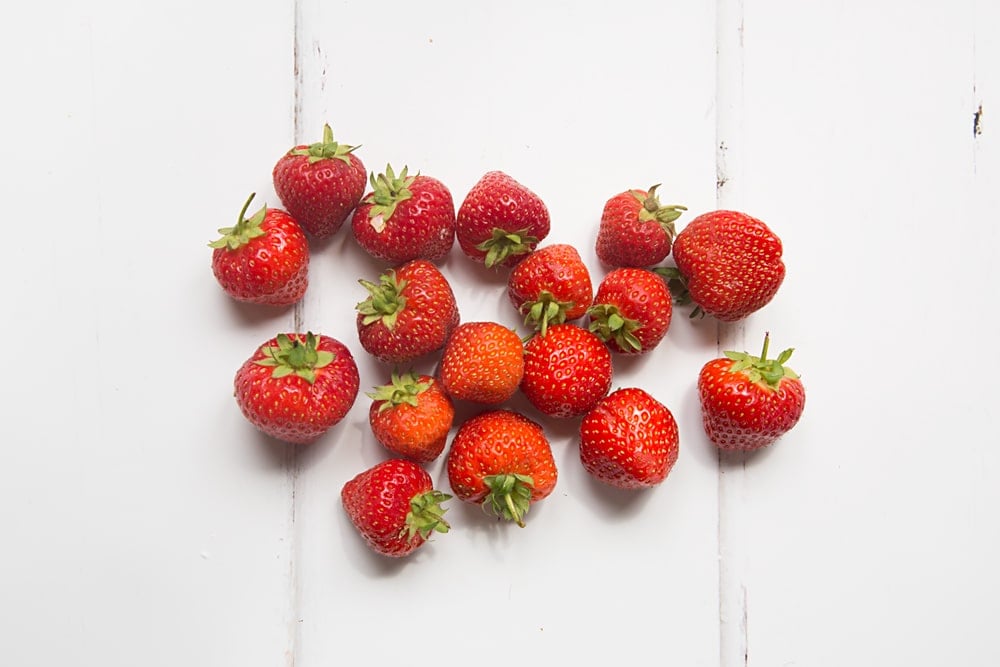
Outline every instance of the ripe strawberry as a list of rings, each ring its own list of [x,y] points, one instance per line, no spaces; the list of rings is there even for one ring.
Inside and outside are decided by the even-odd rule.
[[[619,488],[630,489],[648,488],[659,484],[665,479],[677,460],[679,440],[677,425],[670,410],[642,389],[626,388],[617,390],[600,401],[595,408],[584,416],[580,430],[580,458],[585,469],[598,480]]]
[[[440,260],[448,254],[454,242],[456,213],[450,191],[437,179],[425,175],[408,176],[406,166],[397,177],[388,164],[385,173],[371,176],[372,190],[355,210],[352,219],[352,229],[358,244],[367,252],[378,259],[395,264],[417,259]]]
[[[305,444],[313,441],[343,419],[353,405],[359,389],[359,375],[355,360],[346,346],[331,337],[309,334],[280,334],[264,343],[238,370],[234,381],[236,400],[245,417],[259,429],[270,436],[291,443]]]
[[[543,201],[533,192],[503,172],[492,171],[485,174],[472,188],[459,208],[456,223],[456,236],[463,252],[475,261],[482,262],[488,267],[498,266],[511,267],[515,265],[541,241],[548,235],[550,228],[549,213]]]
[[[495,322],[471,322],[459,325],[446,343],[440,366],[439,375],[446,392],[455,399],[487,404],[496,404],[508,400],[517,390],[524,372],[524,349],[521,340],[514,331]]]
[[[278,306],[291,305],[300,300],[307,289],[309,256],[307,240],[299,225],[290,215],[279,209],[263,207],[249,219],[244,217],[255,194],[251,194],[243,206],[235,226],[218,230],[222,237],[208,245],[214,249],[212,256],[213,273],[226,293],[239,301]]]
[[[309,145],[299,145],[289,150],[276,164],[272,173],[275,190],[284,206],[306,231],[316,239],[326,238],[336,233],[362,198],[367,180],[367,173],[362,161],[352,152],[358,147],[335,143],[330,126],[325,124],[322,141]]]
[[[342,503],[351,521],[371,549],[380,554],[392,557],[407,556],[425,543],[432,532],[446,533],[450,527],[443,517],[445,511],[440,504],[452,497],[435,489],[428,473],[416,463],[403,459],[390,459],[362,472],[345,484],[341,492]]]
[[[596,243],[596,253],[601,262],[612,267],[649,267],[665,259],[669,254],[675,233],[674,222],[687,207],[677,205],[662,206],[656,194],[659,185],[653,185],[648,191],[630,190],[616,195],[607,201],[603,210]]]
[[[508,279],[508,297],[525,319],[525,323],[545,335],[549,325],[575,320],[583,316],[593,300],[593,288],[589,272],[576,249],[568,244],[556,244],[535,250],[513,268]]]
[[[765,335],[763,349],[760,357],[729,351],[725,352],[725,357],[712,360],[703,367],[699,375],[698,388],[705,431],[712,442],[722,450],[752,451],[771,444],[795,425],[803,412],[805,401],[805,390],[797,374],[783,365],[791,356],[793,349],[784,350],[776,359],[766,359],[770,335]]]
[[[386,363],[403,363],[442,348],[450,334],[459,323],[459,313],[453,291],[446,278],[435,265],[419,258],[381,274],[378,285],[364,280],[359,281],[370,293],[369,298],[357,305],[357,328],[361,344],[366,351]]]
[[[656,347],[664,337],[670,325],[672,314],[672,297],[668,286],[659,275],[648,270],[636,268],[619,268],[609,272],[599,287],[592,307],[587,311],[590,318],[589,329],[605,342],[612,351],[628,354],[642,354]]]
[[[553,417],[570,417],[582,415],[592,409],[609,392],[612,381],[612,364],[610,351],[596,335],[573,324],[561,324],[549,327],[546,335],[535,334],[525,346],[525,369],[520,388],[534,407],[544,414]]]
[[[691,221],[678,235],[674,245],[675,270],[660,269],[664,275],[680,283],[688,292],[682,295],[682,301],[689,300],[697,304],[694,315],[703,311],[723,321],[735,321],[745,318],[771,301],[784,279],[785,267],[782,261],[782,242],[762,221],[743,213],[723,210],[703,214]]]
[[[523,527],[523,519],[531,504],[546,498],[555,487],[558,475],[550,445],[540,425],[518,413],[508,410],[496,410],[483,413],[471,418],[462,425],[454,438],[447,459],[447,469],[450,485],[457,497],[467,502],[478,503],[501,518],[513,521]]]
[[[444,392],[439,382],[429,375],[418,375],[411,371],[401,375],[393,371],[390,384],[377,387],[374,392],[368,394],[373,400],[369,413],[369,420],[373,433],[378,441],[391,452],[424,463],[430,463],[442,453],[454,418],[454,408],[451,400]]]

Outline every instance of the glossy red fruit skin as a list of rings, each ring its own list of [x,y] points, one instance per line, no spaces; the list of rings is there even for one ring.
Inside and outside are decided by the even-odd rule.
[[[408,188],[413,196],[399,203],[387,221],[378,216],[370,217],[373,204],[362,201],[355,210],[351,220],[352,230],[358,245],[375,258],[391,264],[399,264],[420,258],[433,261],[443,260],[448,254],[454,244],[456,211],[451,193],[442,182],[429,176],[417,175]]]
[[[524,359],[522,341],[514,331],[495,322],[466,322],[457,326],[446,343],[439,368],[439,376],[446,393],[454,399],[484,404],[497,404],[506,401],[516,393],[524,371]]]
[[[316,378],[313,384],[295,374],[277,378],[271,377],[272,369],[255,363],[267,357],[264,349],[277,345],[277,336],[262,344],[237,372],[234,383],[235,397],[244,416],[258,429],[276,439],[295,444],[307,444],[314,441],[343,419],[353,405],[359,390],[360,380],[357,365],[349,349],[339,341],[327,336],[318,336],[317,350],[332,352],[335,358],[329,365],[316,369]],[[295,338],[303,335],[288,333],[288,337]]]
[[[377,441],[392,453],[423,463],[431,463],[443,452],[454,417],[454,407],[451,399],[444,391],[440,382],[428,375],[419,375],[419,382],[429,384],[429,388],[417,395],[417,406],[404,403],[395,405],[385,410],[381,409],[385,401],[373,400],[369,412],[369,422]]]
[[[702,214],[691,221],[678,235],[674,243],[673,256],[678,269],[683,276],[692,300],[705,312],[722,321],[738,321],[759,310],[772,300],[785,278],[785,266],[782,259],[782,242],[763,222],[742,212],[721,210]]]
[[[637,189],[620,193],[610,198],[606,203],[602,213],[595,249],[599,260],[604,264],[613,268],[622,267],[648,267],[658,264],[670,254],[672,243],[671,235],[655,220],[640,221],[639,216],[643,204],[631,192],[636,192],[643,198],[648,195],[648,191]]]
[[[318,240],[330,237],[337,233],[359,202],[364,193],[367,182],[367,171],[361,160],[352,153],[347,155],[347,162],[337,158],[329,158],[310,163],[308,155],[292,155],[291,151],[277,161],[272,173],[274,187],[283,205],[309,235]],[[298,145],[291,150],[308,150],[308,145]]]
[[[390,459],[360,473],[345,484],[341,492],[342,504],[352,523],[372,550],[389,557],[405,557],[424,544],[426,540],[418,533],[409,538],[406,528],[406,516],[410,509],[410,502],[413,497],[432,490],[433,484],[430,476],[419,464],[403,459]]]
[[[728,372],[734,362],[726,358],[718,358],[707,363],[699,373],[698,390],[702,411],[703,425],[709,438],[720,450],[751,452],[772,444],[799,421],[805,406],[805,391],[800,379],[786,377],[781,379],[777,389],[754,383],[742,373]]]
[[[583,316],[594,299],[593,285],[589,271],[575,248],[568,244],[554,244],[535,250],[513,268],[508,276],[508,298],[514,306],[523,315],[527,314],[521,309],[523,305],[537,300],[542,290],[547,290],[560,302],[573,303],[565,312],[565,321],[570,322]]]
[[[213,273],[225,292],[236,300],[249,303],[277,306],[291,305],[301,300],[308,286],[309,247],[306,237],[299,225],[291,215],[279,209],[268,208],[261,228],[265,234],[234,250],[225,247],[213,249],[212,260]]]
[[[610,338],[605,342],[613,352],[624,354],[644,354],[658,346],[665,336],[672,320],[673,298],[665,281],[658,275],[649,270],[626,267],[610,271],[599,286],[593,304],[609,304],[617,307],[621,314],[627,318],[637,320],[642,325],[633,332],[642,347],[637,350],[630,347],[620,345],[614,338]]]
[[[612,381],[612,361],[610,351],[596,335],[573,324],[561,324],[550,327],[544,336],[535,334],[525,345],[525,369],[520,388],[534,407],[547,416],[561,418],[580,416],[592,409],[609,392]]]
[[[580,429],[580,458],[585,469],[597,480],[622,489],[639,489],[653,487],[663,482],[677,461],[679,448],[678,428],[671,411],[641,388],[622,388],[608,395],[583,417]]]

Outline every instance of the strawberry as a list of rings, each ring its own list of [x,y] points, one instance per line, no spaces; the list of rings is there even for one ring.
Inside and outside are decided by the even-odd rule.
[[[544,334],[550,324],[557,324],[578,319],[583,316],[593,300],[593,288],[590,275],[578,252],[572,245],[556,244],[535,250],[513,268],[508,278],[508,296],[513,305],[524,316],[526,324]]]
[[[362,162],[353,152],[358,147],[335,143],[330,125],[324,125],[322,141],[308,145],[298,145],[288,151],[276,164],[272,173],[275,190],[286,209],[310,235],[317,239],[324,239],[336,233],[359,202],[364,192],[367,179],[367,172]]]
[[[354,403],[359,389],[359,374],[354,358],[346,346],[331,337],[309,333],[304,336],[300,334],[280,334],[261,345],[237,372],[235,379],[235,397],[244,416],[260,430],[277,439],[292,443],[306,444],[315,440],[344,418]]]
[[[454,242],[456,214],[451,194],[442,182],[434,178],[422,175],[408,176],[406,166],[397,177],[389,164],[385,173],[371,176],[372,192],[365,197],[352,216],[352,229],[358,244],[373,257],[393,264],[397,264],[416,259],[441,260],[448,254]]]
[[[805,391],[800,379],[792,370],[783,365],[791,356],[793,349],[784,350],[776,359],[766,359],[770,336],[766,334],[760,357],[729,351],[725,352],[725,357],[712,360],[703,367],[699,375],[698,388],[704,427],[709,439],[722,450],[753,451],[771,444],[795,425],[801,417],[805,402]]]
[[[430,376],[417,374],[411,371],[403,374],[392,373],[390,384],[377,387],[374,392],[368,394],[373,400],[369,413],[369,422],[376,439],[391,452],[424,463],[430,463],[442,453],[454,418],[454,409],[451,399],[444,392],[439,382]]]
[[[358,281],[369,291],[369,298],[357,305],[358,314],[356,320],[360,341],[366,351],[386,363],[403,363],[442,348],[450,334],[459,322],[459,314],[453,290],[445,277],[434,264],[426,260],[417,259],[381,274],[378,284],[363,280]]]
[[[446,392],[455,399],[487,404],[500,403],[510,398],[517,390],[524,372],[524,353],[522,341],[514,331],[495,322],[471,322],[459,325],[446,343],[439,370],[439,375]]]
[[[674,222],[687,207],[677,205],[662,206],[655,192],[659,185],[654,185],[647,190],[629,190],[616,195],[607,201],[603,210],[596,243],[596,252],[600,261],[612,267],[649,267],[665,259],[669,254],[675,233]]]
[[[249,219],[244,216],[255,195],[251,194],[242,207],[236,226],[217,230],[224,236],[208,245],[213,248],[212,261],[213,273],[226,293],[239,301],[278,306],[291,305],[300,300],[307,289],[309,256],[307,240],[299,225],[290,215],[279,209],[263,207]]]
[[[775,295],[785,276],[781,240],[761,221],[742,212],[720,210],[700,215],[689,223],[676,238],[673,251],[676,269],[667,268],[658,270],[672,281],[672,286],[680,288],[681,302],[693,301],[697,306],[693,315],[703,311],[723,321],[736,321],[744,318],[766,305]]]
[[[572,324],[560,324],[549,327],[545,335],[537,334],[525,344],[525,369],[520,388],[534,407],[544,414],[553,417],[570,417],[582,415],[592,409],[600,399],[607,395],[612,383],[612,364],[610,351],[594,333]]]
[[[655,486],[664,480],[677,460],[679,440],[677,425],[670,410],[645,391],[638,388],[624,388],[616,391],[604,398],[583,418],[580,429],[580,459],[585,469],[595,478],[610,485],[625,489],[637,489]]]
[[[452,496],[434,489],[430,475],[416,463],[403,459],[390,459],[365,470],[347,482],[341,490],[342,504],[352,523],[371,549],[380,554],[392,557],[407,556],[423,545],[433,532],[446,533],[450,527],[443,517],[445,510],[440,505]]]
[[[456,222],[456,234],[460,247],[467,256],[490,267],[497,266],[512,267],[548,235],[550,228],[549,213],[543,201],[533,192],[503,172],[492,171],[485,174],[470,190],[459,209]]]
[[[466,502],[478,503],[502,519],[511,520],[523,527],[523,519],[532,504],[549,496],[556,484],[558,475],[550,445],[540,425],[518,413],[508,410],[495,410],[479,414],[462,424],[453,440],[447,459],[447,472],[451,487],[457,497]]]
[[[589,329],[596,334],[612,351],[627,354],[642,354],[656,347],[664,337],[670,325],[672,314],[672,297],[668,286],[659,275],[649,270],[636,268],[621,268],[610,271],[600,285],[594,300],[594,305],[587,311],[590,319]]]

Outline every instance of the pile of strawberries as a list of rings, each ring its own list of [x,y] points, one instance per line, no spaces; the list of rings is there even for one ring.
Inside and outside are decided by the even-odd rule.
[[[459,425],[446,455],[447,480],[454,495],[522,526],[529,507],[552,493],[559,475],[543,425],[503,405],[519,390],[540,413],[551,419],[580,419],[579,453],[582,466],[599,481],[625,489],[652,488],[665,480],[678,457],[678,427],[669,409],[640,387],[611,390],[614,355],[645,355],[662,341],[670,326],[674,302],[694,304],[694,314],[735,322],[762,308],[773,298],[785,277],[781,240],[761,221],[737,211],[713,211],[696,217],[678,234],[673,224],[686,208],[661,205],[655,187],[618,193],[605,204],[595,243],[597,257],[610,270],[596,289],[577,249],[567,244],[542,245],[551,228],[547,207],[536,194],[501,171],[485,173],[456,210],[449,190],[436,178],[391,169],[369,177],[353,146],[336,143],[327,125],[321,142],[293,147],[273,167],[274,188],[286,210],[266,207],[247,217],[252,194],[234,227],[221,229],[212,256],[213,271],[222,288],[236,300],[278,306],[296,304],[308,289],[309,240],[335,235],[348,219],[358,246],[390,266],[376,281],[360,281],[369,294],[354,314],[362,348],[392,369],[390,381],[369,393],[371,432],[393,457],[351,478],[342,489],[342,504],[359,533],[376,552],[391,556],[409,555],[434,532],[447,532],[442,503],[452,496],[437,489],[423,466],[443,455],[455,418],[455,400],[482,405],[485,410]],[[357,366],[346,344],[322,334],[280,333],[257,348],[235,375],[235,397],[245,417],[264,433],[290,443],[311,443],[343,419],[355,402],[361,384]],[[792,350],[768,360],[766,335],[761,356],[732,352],[705,364],[697,380],[705,430],[714,445],[726,450],[750,451],[766,446],[795,426],[806,399],[798,376],[784,365]],[[507,298],[534,333],[526,340],[499,322],[462,322],[452,286],[435,264],[451,252],[455,241],[467,258],[508,274]],[[400,369],[425,355],[440,355],[435,376]],[[657,266],[673,252],[673,266]]]

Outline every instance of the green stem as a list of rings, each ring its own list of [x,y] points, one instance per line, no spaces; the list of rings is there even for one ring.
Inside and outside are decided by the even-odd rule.
[[[769,344],[769,332],[766,332],[765,335],[763,346],[760,358],[762,362],[766,360],[767,353]]]
[[[241,225],[245,219],[245,215],[251,203],[255,196],[255,193],[251,193],[240,211],[237,223],[237,226]]]

